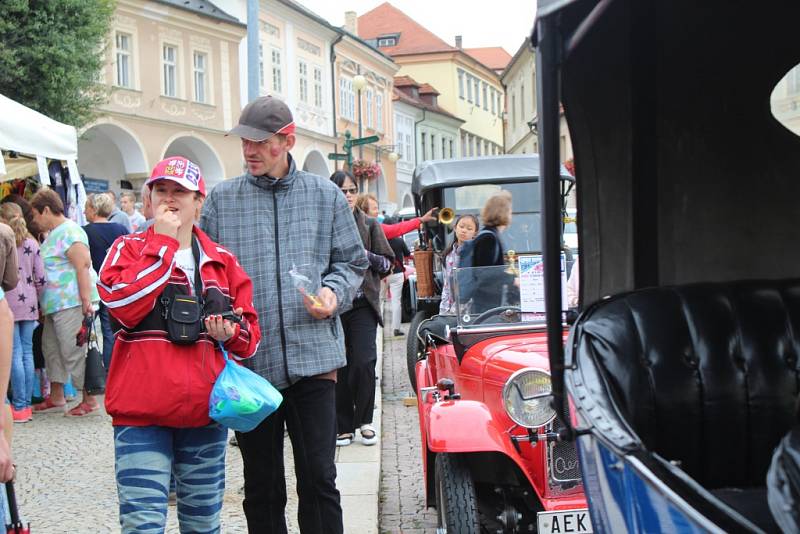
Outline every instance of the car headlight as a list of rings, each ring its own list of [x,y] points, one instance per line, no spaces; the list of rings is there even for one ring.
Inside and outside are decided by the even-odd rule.
[[[512,374],[504,386],[502,394],[504,405],[508,415],[515,423],[527,428],[537,428],[545,425],[554,419],[556,414],[550,405],[551,397],[551,381],[549,373],[540,370],[530,369],[522,369]]]

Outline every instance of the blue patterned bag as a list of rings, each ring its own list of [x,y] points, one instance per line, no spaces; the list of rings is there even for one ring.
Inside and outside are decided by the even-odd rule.
[[[226,364],[218,376],[212,389],[209,401],[209,417],[221,424],[236,431],[243,432],[249,432],[258,426],[262,421],[279,407],[283,399],[281,393],[268,381],[251,370],[238,364],[230,358],[226,349],[220,344]]]

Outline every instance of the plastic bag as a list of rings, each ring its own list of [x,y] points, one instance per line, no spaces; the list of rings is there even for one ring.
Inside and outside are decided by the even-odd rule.
[[[238,364],[229,358],[226,349],[220,344],[221,349],[226,361],[226,365],[220,373],[212,389],[209,401],[209,417],[221,424],[236,431],[243,432],[248,432],[254,429],[267,417],[279,407],[283,399],[281,393],[268,381],[249,369]]]
[[[320,278],[318,273],[314,268],[314,264],[303,264],[299,266],[293,264],[292,269],[290,269],[289,274],[296,289],[303,295],[309,297],[314,307],[321,307],[322,305],[317,296],[321,286]]]

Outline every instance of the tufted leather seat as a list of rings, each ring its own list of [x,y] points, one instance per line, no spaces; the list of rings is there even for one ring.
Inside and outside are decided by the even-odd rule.
[[[678,461],[683,470],[708,489],[763,487],[773,450],[795,421],[795,406],[800,386],[800,280],[780,280],[698,284],[641,290],[597,303],[582,316],[579,349],[592,359],[606,379],[615,404],[647,449],[669,460]]]

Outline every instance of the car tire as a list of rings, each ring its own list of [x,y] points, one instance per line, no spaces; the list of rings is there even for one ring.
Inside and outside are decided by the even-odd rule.
[[[415,370],[416,364],[419,358],[418,355],[424,348],[417,336],[417,332],[421,322],[427,319],[427,314],[423,311],[419,311],[414,315],[408,328],[407,343],[407,367],[410,383],[415,395],[417,395],[417,388]]]
[[[436,456],[435,462],[437,523],[437,532],[442,532],[462,534],[480,534],[480,523],[474,482],[468,468],[459,456],[446,453],[441,453]]]

